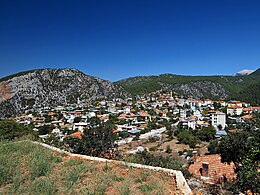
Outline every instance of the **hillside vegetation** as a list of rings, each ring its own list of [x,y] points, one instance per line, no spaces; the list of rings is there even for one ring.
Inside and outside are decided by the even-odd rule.
[[[253,105],[260,105],[260,83],[255,83],[257,84],[252,84],[242,90],[237,94],[236,94],[235,98],[243,101],[249,102]]]
[[[32,138],[32,139],[36,139],[38,138],[38,134],[34,131],[29,126],[25,126],[16,122],[12,120],[0,120],[0,140],[10,140],[19,139],[26,136]]]
[[[260,83],[260,75],[238,76],[185,76],[170,74],[163,74],[158,76],[144,76],[134,77],[122,80],[115,82],[116,84],[120,85],[134,95],[138,95],[150,93],[159,90],[172,90],[177,92],[177,93],[196,98],[212,98],[212,99],[240,97],[238,93],[245,93],[249,86],[256,85]]]
[[[175,194],[176,190],[174,177],[164,173],[141,169],[132,168],[125,165],[120,165],[112,163],[101,163],[74,158],[54,152],[28,141],[20,142],[0,142],[0,194],[87,194]]]

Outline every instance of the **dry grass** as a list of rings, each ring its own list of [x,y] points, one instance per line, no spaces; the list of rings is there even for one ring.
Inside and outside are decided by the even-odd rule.
[[[133,194],[176,194],[174,177],[162,172],[158,172],[130,167],[126,165],[119,165],[116,163],[104,163],[84,160],[55,153],[40,146],[38,146],[28,141],[16,143],[11,142],[7,143],[0,143],[0,194],[90,194],[120,194],[124,195]]]

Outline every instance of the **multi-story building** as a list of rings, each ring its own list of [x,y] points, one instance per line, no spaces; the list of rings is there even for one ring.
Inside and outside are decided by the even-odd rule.
[[[241,115],[243,111],[243,107],[239,106],[231,106],[233,107],[228,107],[227,110],[227,114],[231,116],[237,116]]]
[[[211,118],[211,122],[212,126],[214,126],[217,130],[218,128],[218,126],[221,125],[223,129],[224,127],[225,129],[226,121],[226,114],[218,111],[214,113],[212,113]]]

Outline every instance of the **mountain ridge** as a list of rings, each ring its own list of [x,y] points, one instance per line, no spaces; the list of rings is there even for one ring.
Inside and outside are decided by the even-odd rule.
[[[96,77],[88,75],[74,68],[46,68],[26,71],[7,76],[0,79],[0,116],[9,116],[29,110],[36,110],[40,108],[47,107],[70,104],[76,104],[78,99],[85,105],[89,105],[97,99],[102,98],[126,97],[146,94],[160,90],[174,91],[187,97],[202,99],[210,98],[214,100],[231,98],[251,102],[255,104],[260,104],[259,92],[260,78],[260,68],[249,75],[239,76],[185,76],[173,74],[164,74],[148,76],[140,76],[128,78],[112,83],[112,82]]]
[[[254,75],[234,76],[186,76],[171,74],[164,74],[148,76],[140,76],[123,79],[114,83],[123,87],[131,93],[135,95],[146,94],[159,90],[163,89],[176,91],[178,93],[183,95],[201,99],[210,98],[214,99],[229,98],[240,98],[239,94],[242,90],[245,94],[245,90],[252,85],[260,83],[260,76],[252,74]]]
[[[41,69],[22,72],[2,78],[0,84],[0,116],[12,115],[30,109],[37,109],[45,107],[50,107],[67,104],[75,104],[79,98],[83,104],[87,105],[99,98],[110,98],[122,96],[125,97],[129,94],[123,88],[100,78],[87,75],[76,69],[64,68],[66,69]]]

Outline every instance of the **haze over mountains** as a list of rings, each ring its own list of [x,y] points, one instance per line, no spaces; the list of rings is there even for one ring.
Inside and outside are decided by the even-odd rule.
[[[164,74],[156,76],[141,76],[124,79],[114,83],[95,77],[87,75],[79,70],[65,68],[67,69],[47,69],[33,70],[19,73],[0,79],[0,116],[9,116],[30,109],[37,109],[45,107],[50,107],[67,104],[76,104],[79,99],[82,104],[89,105],[97,99],[104,98],[109,98],[122,97],[122,98],[150,93],[159,90],[169,90],[174,91],[184,96],[202,99],[207,98],[215,99],[226,98],[236,98],[254,103],[259,103],[260,91],[260,68],[253,72],[249,71],[242,71],[236,76],[185,76],[170,74]]]

